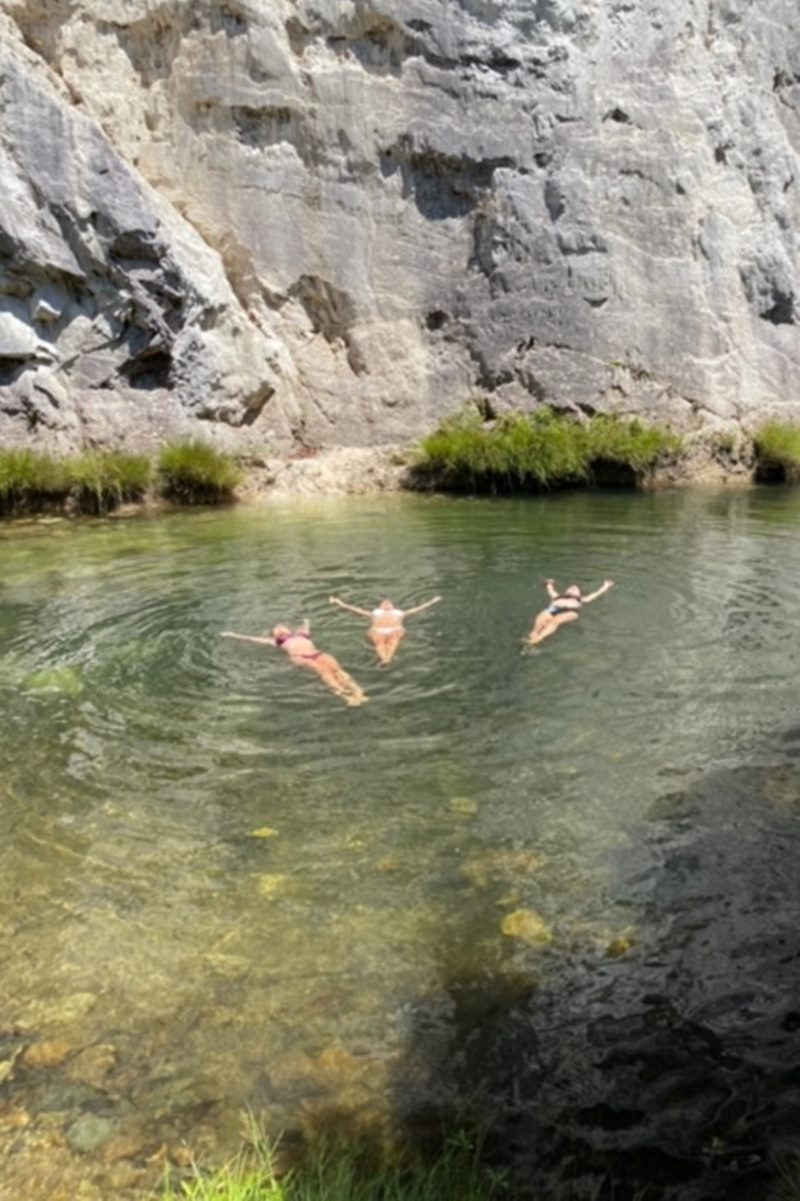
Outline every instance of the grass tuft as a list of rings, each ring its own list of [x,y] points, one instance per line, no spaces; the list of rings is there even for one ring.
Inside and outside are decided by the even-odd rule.
[[[0,513],[5,514],[24,512],[61,502],[66,498],[70,486],[69,473],[65,462],[59,461],[44,453],[28,449],[0,450]]]
[[[416,471],[436,477],[446,486],[482,491],[528,491],[560,486],[592,483],[598,476],[607,476],[611,467],[619,480],[639,480],[661,460],[679,453],[682,441],[667,430],[600,414],[581,423],[543,407],[530,415],[510,414],[488,425],[475,409],[449,419],[423,441]]]
[[[762,426],[755,436],[754,442],[757,464],[757,478],[763,480],[797,480],[800,476],[800,426],[776,421],[771,421]]]
[[[158,463],[158,470],[160,489],[164,495],[186,503],[213,503],[231,499],[234,489],[241,479],[241,473],[231,457],[205,443],[197,441],[168,443],[161,451]]]
[[[351,1147],[326,1144],[317,1146],[302,1165],[279,1176],[275,1171],[273,1153],[269,1145],[260,1141],[216,1173],[208,1174],[195,1167],[190,1179],[181,1180],[178,1192],[167,1182],[160,1201],[493,1201],[503,1193],[503,1177],[482,1168],[479,1161],[479,1149],[462,1135],[449,1141],[440,1158],[428,1165],[409,1159],[391,1163],[376,1164],[373,1156]]]
[[[152,469],[149,459],[145,456],[116,451],[90,451],[66,462],[71,484],[71,493],[81,511],[99,514],[107,512],[124,502],[140,499],[151,483]]]

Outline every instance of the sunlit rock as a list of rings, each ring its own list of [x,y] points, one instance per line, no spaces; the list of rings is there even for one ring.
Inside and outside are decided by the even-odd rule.
[[[258,446],[368,445],[413,439],[477,391],[500,409],[546,403],[589,411],[636,411],[687,426],[697,420],[733,422],[772,406],[797,411],[800,369],[794,350],[800,289],[796,243],[798,155],[795,46],[800,35],[800,12],[784,0],[730,1],[701,14],[686,0],[648,4],[484,3],[344,4],[254,0],[232,6],[85,0],[51,4],[6,0],[0,14],[0,107],[3,119],[0,294],[21,324],[0,363],[0,428],[14,441],[31,436],[24,404],[33,384],[44,409],[34,435],[74,442],[87,424],[108,438],[157,438],[167,430],[209,429],[217,438]],[[49,400],[56,377],[66,401]],[[47,310],[32,298],[48,287]]]

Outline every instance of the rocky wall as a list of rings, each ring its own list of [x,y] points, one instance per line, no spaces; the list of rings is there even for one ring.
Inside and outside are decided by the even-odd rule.
[[[279,449],[388,443],[413,438],[477,393],[499,410],[545,402],[577,411],[634,412],[684,428],[704,423],[755,425],[767,415],[800,416],[800,268],[796,233],[800,211],[800,10],[792,0],[337,0],[0,0],[0,443],[148,445],[172,433],[208,432],[230,446]]]

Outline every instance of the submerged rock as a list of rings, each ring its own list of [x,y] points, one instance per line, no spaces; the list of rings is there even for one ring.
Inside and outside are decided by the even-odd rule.
[[[25,1009],[18,1019],[16,1024],[22,1031],[33,1031],[41,1028],[69,1026],[85,1017],[96,1004],[97,998],[95,994],[87,992],[78,992],[48,1001],[43,1000],[34,1002]]]
[[[65,665],[56,667],[46,668],[32,673],[24,678],[21,685],[24,690],[30,692],[48,692],[59,693],[66,696],[75,697],[81,694],[84,686],[79,674],[74,668]]]
[[[33,1068],[51,1068],[60,1066],[75,1049],[71,1043],[65,1040],[53,1039],[40,1042],[28,1047],[24,1055],[24,1061],[27,1066]]]
[[[503,934],[517,939],[533,946],[550,944],[553,940],[553,934],[551,928],[535,910],[527,909],[519,909],[505,916],[501,921],[500,928]]]
[[[448,803],[448,808],[450,812],[466,816],[472,816],[477,814],[479,807],[477,802],[471,798],[467,797],[453,797]]]
[[[277,873],[265,873],[258,876],[258,890],[260,895],[269,899],[273,899],[282,894],[286,889],[289,879],[288,875]]]
[[[91,1114],[86,1114],[78,1119],[69,1126],[66,1133],[67,1140],[70,1146],[74,1151],[84,1154],[95,1152],[114,1132],[115,1124],[112,1120]]]
[[[95,1087],[99,1087],[117,1063],[117,1053],[115,1048],[108,1044],[100,1044],[81,1051],[70,1063],[66,1074],[69,1079]]]

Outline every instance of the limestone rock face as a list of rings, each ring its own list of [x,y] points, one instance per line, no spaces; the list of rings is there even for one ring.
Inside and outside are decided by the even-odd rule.
[[[800,200],[800,8],[790,0],[340,0],[0,0],[0,442],[147,444],[168,434],[206,431],[231,446],[271,447],[388,444],[416,436],[478,392],[498,410],[548,403],[567,408],[641,414],[686,428],[702,420],[753,425],[767,414],[800,415]]]

